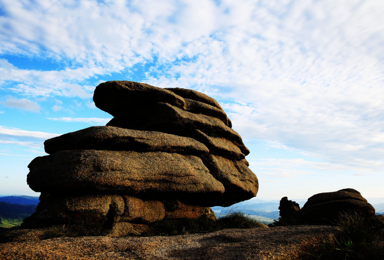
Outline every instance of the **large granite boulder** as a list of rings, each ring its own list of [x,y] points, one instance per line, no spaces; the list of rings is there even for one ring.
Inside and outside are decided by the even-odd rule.
[[[166,219],[197,218],[203,215],[215,218],[209,206],[227,206],[256,196],[258,189],[258,180],[249,168],[245,157],[249,152],[238,133],[233,130],[231,122],[222,108],[215,100],[200,92],[180,88],[164,89],[141,83],[125,81],[113,81],[100,84],[95,90],[94,99],[96,106],[114,116],[107,126],[91,127],[50,139],[44,142],[45,150],[49,155],[35,158],[29,165],[30,171],[27,178],[28,185],[35,191],[42,193],[36,213],[26,220],[27,223],[38,222],[58,224],[70,221],[75,222],[96,214],[98,221],[113,229],[110,234],[123,235],[147,224]]]
[[[349,213],[356,212],[368,216],[375,216],[375,210],[359,192],[353,189],[347,188],[349,189],[344,189],[334,192],[321,193],[314,195],[308,199],[303,208],[296,212],[294,216],[296,223],[317,225],[318,224],[336,224],[339,218],[341,213]]]

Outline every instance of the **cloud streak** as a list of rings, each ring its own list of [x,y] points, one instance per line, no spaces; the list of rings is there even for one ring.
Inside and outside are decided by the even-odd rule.
[[[54,134],[50,133],[35,131],[29,131],[20,129],[4,127],[5,126],[0,126],[0,144],[3,144],[5,146],[14,145],[27,147],[32,149],[27,152],[34,153],[42,153],[41,151],[43,147],[43,142],[48,139],[58,136],[58,134]],[[6,152],[8,153],[2,153],[2,155],[19,156],[19,155],[14,154],[14,150],[12,153]]]
[[[26,146],[32,148],[39,148],[42,146],[37,144],[36,143],[28,142],[13,141],[7,140],[0,140],[0,144],[13,144],[22,146]]]
[[[112,119],[104,118],[78,118],[66,117],[63,117],[59,118],[47,118],[47,119],[56,121],[69,122],[80,122],[87,123],[91,124],[104,125],[110,121]]]
[[[17,109],[33,112],[40,112],[40,110],[41,108],[39,104],[33,101],[24,98],[20,99],[18,99],[13,97],[9,97],[4,101],[0,101],[0,104],[10,108],[19,108]]]
[[[58,136],[58,134],[49,133],[36,131],[30,131],[13,128],[9,128],[2,126],[0,126],[0,135],[4,136],[8,136],[18,138],[24,137],[27,138],[43,139],[44,140],[50,138],[52,138]]]
[[[376,162],[373,160],[364,162],[359,166],[351,166],[344,164],[340,164],[328,162],[320,162],[310,161],[303,159],[262,159],[251,162],[252,169],[256,172],[264,173],[268,173],[270,175],[277,176],[296,177],[299,175],[322,174],[329,173],[350,173],[359,174],[373,172],[381,172],[384,166],[384,162]],[[371,167],[367,167],[368,163],[372,163]]]
[[[0,68],[7,69],[5,70],[17,69],[17,67],[16,67],[5,59],[0,59]]]

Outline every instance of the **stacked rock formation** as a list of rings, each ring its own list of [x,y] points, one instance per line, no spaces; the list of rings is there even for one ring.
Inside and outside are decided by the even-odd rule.
[[[92,213],[102,216],[112,226],[124,226],[127,230],[136,223],[150,223],[166,219],[196,218],[204,214],[215,217],[209,206],[227,206],[256,196],[258,189],[258,180],[248,167],[245,157],[249,152],[238,133],[231,128],[231,122],[219,104],[213,99],[200,92],[182,88],[164,89],[141,83],[126,81],[113,81],[100,84],[95,90],[94,99],[96,106],[114,116],[107,126],[91,127],[50,139],[45,142],[45,151],[51,155],[35,158],[29,165],[30,171],[27,180],[32,190],[41,193],[40,202],[35,213],[29,220],[53,223],[60,223]]]
[[[296,202],[290,201],[285,196],[280,202],[280,215],[283,221],[290,223],[298,224],[321,225],[332,225],[337,224],[342,213],[350,214],[355,212],[367,216],[375,216],[375,210],[372,205],[368,203],[356,189],[347,188],[334,192],[329,192],[316,194],[309,198],[301,210],[299,206]]]

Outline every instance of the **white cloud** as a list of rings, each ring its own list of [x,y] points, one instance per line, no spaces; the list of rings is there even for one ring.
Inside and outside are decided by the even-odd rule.
[[[30,153],[42,153],[43,144],[44,140],[52,138],[58,136],[58,134],[46,133],[47,132],[30,131],[13,128],[3,127],[5,126],[0,126],[0,144],[8,145],[12,145],[23,146],[30,148],[28,151]],[[2,155],[19,156],[10,152],[6,149],[7,153],[0,154]]]
[[[86,106],[91,109],[96,109],[96,107],[94,102],[88,102],[87,101]]]
[[[0,68],[3,68],[7,70],[16,69],[18,68],[13,65],[14,64],[9,63],[6,59],[0,59]]]
[[[287,150],[292,150],[292,148],[290,148],[283,144],[276,142],[268,142],[267,145],[268,148],[273,148]]]
[[[31,156],[23,155],[14,154],[4,153],[0,153],[0,155],[9,156],[24,157],[29,157]]]
[[[36,143],[30,142],[11,141],[9,140],[0,140],[0,144],[12,144],[24,146],[27,146],[31,148],[39,148],[42,146],[37,144]]]
[[[24,98],[20,99],[15,98],[11,97],[9,97],[4,101],[0,102],[0,104],[10,108],[16,108],[27,111],[35,112],[39,112],[41,108],[38,103],[35,102]]]
[[[8,136],[20,138],[23,137],[27,138],[46,139],[52,138],[58,136],[58,134],[54,134],[50,133],[35,131],[30,131],[13,128],[9,128],[2,126],[0,126],[0,136]]]
[[[63,109],[62,105],[63,103],[61,100],[55,99],[55,103],[56,103],[51,109],[56,112],[57,112]]]
[[[5,112],[4,111],[0,111],[0,114],[4,114]]]
[[[142,64],[151,66],[146,72],[148,83],[163,87],[186,87],[202,91],[218,99],[232,119],[234,127],[244,138],[266,140],[273,144],[306,152],[332,164],[368,170],[378,170],[384,155],[384,63],[382,48],[384,44],[384,2],[372,0],[310,1],[305,0],[269,1],[152,1],[148,0],[131,2],[126,4],[122,1],[82,1],[75,7],[63,2],[46,1],[30,5],[26,2],[14,1],[2,5],[8,16],[0,19],[0,50],[4,53],[11,53],[33,57],[43,56],[56,61],[64,60],[69,64],[66,68],[55,71],[24,70],[10,67],[9,62],[4,60],[8,68],[0,68],[0,78],[13,92],[34,96],[77,96],[88,99],[92,94],[93,88],[87,80],[96,75],[107,75],[114,72],[131,70],[133,65]],[[55,119],[63,121],[92,122],[77,118]]]
[[[104,118],[78,118],[66,117],[63,117],[59,118],[47,118],[47,119],[56,121],[69,122],[78,122],[87,123],[91,124],[104,125],[110,121],[112,119]]]
[[[61,110],[63,108],[61,106],[55,105],[52,107],[52,110],[56,112]]]
[[[342,163],[320,162],[310,161],[303,159],[261,159],[250,162],[252,170],[258,175],[272,176],[286,178],[292,178],[305,175],[322,174],[332,173],[335,174],[344,174],[348,173],[354,176],[364,176],[364,173],[370,173],[372,172],[381,173],[384,166],[384,161],[380,162],[374,161],[363,161],[356,165],[350,165]]]

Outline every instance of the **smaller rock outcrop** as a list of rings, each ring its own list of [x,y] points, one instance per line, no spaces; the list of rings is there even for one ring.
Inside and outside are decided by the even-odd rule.
[[[372,205],[368,203],[366,199],[362,197],[360,193],[356,190],[349,188],[348,189],[344,189],[334,192],[319,193],[309,198],[302,209],[298,210],[293,216],[294,220],[297,224],[323,225],[336,224],[342,212],[349,213],[355,212],[367,216],[375,216],[375,210]]]
[[[300,208],[299,204],[294,201],[290,200],[289,201],[287,197],[283,197],[280,201],[280,207],[279,205],[280,214],[280,218],[285,221],[289,223],[292,223],[294,216],[300,209]]]

